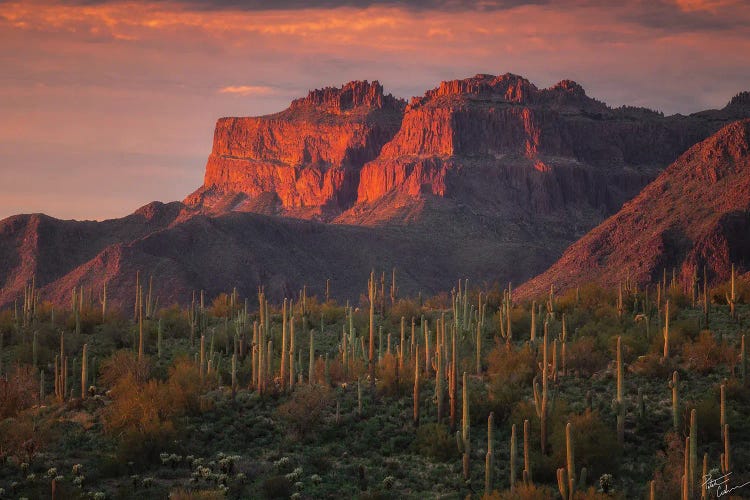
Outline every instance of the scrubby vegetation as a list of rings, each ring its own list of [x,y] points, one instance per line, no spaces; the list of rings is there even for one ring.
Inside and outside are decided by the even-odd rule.
[[[358,304],[338,304],[327,287],[321,300],[301,290],[297,297],[272,304],[261,290],[252,300],[240,298],[236,291],[211,299],[198,292],[187,309],[174,304],[163,308],[139,278],[132,310],[113,310],[107,303],[107,291],[74,290],[70,306],[62,310],[42,301],[32,282],[14,307],[0,313],[0,498],[156,498],[193,499],[234,498],[578,498],[716,498],[720,489],[701,479],[729,474],[728,489],[750,481],[750,393],[745,346],[745,325],[750,315],[748,284],[731,281],[710,289],[698,280],[685,284],[665,278],[645,288],[626,283],[613,290],[589,286],[529,302],[514,300],[512,287],[481,290],[461,281],[451,293],[427,298],[400,298],[393,273],[390,288],[373,274]],[[750,485],[725,496],[750,494]]]

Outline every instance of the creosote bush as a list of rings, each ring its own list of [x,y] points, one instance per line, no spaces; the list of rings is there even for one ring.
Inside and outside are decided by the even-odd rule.
[[[288,425],[290,430],[297,436],[303,438],[312,433],[322,424],[327,413],[329,413],[333,405],[333,399],[331,389],[323,385],[305,385],[297,387],[286,402],[279,405],[276,411],[277,416]]]
[[[421,455],[441,461],[447,461],[456,459],[459,455],[456,444],[455,436],[451,435],[447,426],[443,424],[429,423],[419,427],[414,445],[416,451]]]

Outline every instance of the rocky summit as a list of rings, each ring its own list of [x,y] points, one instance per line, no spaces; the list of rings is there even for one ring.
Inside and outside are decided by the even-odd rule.
[[[733,263],[746,272],[750,253],[750,120],[742,120],[727,125],[715,134],[692,147],[682,155],[638,195],[618,212],[571,246],[549,270],[534,278],[516,291],[519,297],[539,295],[552,285],[563,289],[588,283],[611,286],[630,281],[641,285],[658,281],[665,270],[674,270],[681,283],[690,283],[694,277],[702,277],[705,269],[711,284],[727,280]]]
[[[226,117],[218,120],[202,186],[179,203],[152,203],[125,218],[100,222],[62,221],[41,215],[21,215],[0,221],[0,304],[8,304],[22,296],[24,285],[34,277],[45,301],[68,302],[72,287],[96,290],[112,282],[111,290],[128,290],[134,285],[136,272],[152,276],[161,303],[189,301],[192,290],[205,290],[211,296],[236,285],[241,293],[251,295],[261,283],[272,297],[292,294],[306,283],[313,292],[321,292],[327,278],[338,296],[357,298],[370,269],[398,269],[403,293],[448,290],[459,276],[483,283],[511,281],[518,284],[546,270],[569,246],[636,196],[673,161],[700,169],[722,158],[734,158],[717,138],[740,123],[711,136],[730,123],[750,117],[748,93],[737,94],[724,109],[670,116],[643,108],[627,107],[613,108],[588,96],[580,85],[568,79],[541,90],[522,76],[503,74],[448,81],[407,102],[388,94],[378,82],[351,82],[339,87],[314,90],[279,113],[258,117]],[[733,231],[740,217],[719,209],[720,219],[700,218],[706,237],[666,225],[649,245],[661,245],[686,262],[699,262],[705,253],[689,253],[687,241],[717,242],[721,231]],[[650,254],[649,260],[629,268],[632,275],[647,276],[667,261]],[[668,183],[674,193],[694,185],[695,197],[708,187],[675,175]],[[567,271],[534,281],[526,288],[531,292],[551,280],[572,283]],[[133,295],[109,297],[112,304],[132,305]],[[663,197],[662,214],[671,211]]]

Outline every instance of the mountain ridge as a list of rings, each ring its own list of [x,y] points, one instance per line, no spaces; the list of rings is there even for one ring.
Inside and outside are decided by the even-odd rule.
[[[631,199],[674,158],[736,117],[750,116],[750,106],[741,92],[724,109],[668,117],[642,108],[612,108],[586,95],[584,88],[569,79],[542,90],[518,75],[482,75],[444,83],[407,102],[387,94],[378,82],[358,82],[315,90],[292,102],[287,110],[261,117],[226,117],[218,120],[202,186],[180,202],[146,204],[127,217],[99,222],[62,221],[44,216],[16,216],[0,221],[0,304],[8,304],[22,295],[24,285],[34,277],[45,298],[66,305],[72,286],[99,287],[108,281],[112,304],[127,305],[135,295],[114,290],[133,288],[136,271],[156,276],[163,302],[187,301],[191,290],[204,289],[212,295],[236,284],[247,296],[265,283],[273,296],[295,291],[300,285],[331,277],[348,299],[356,296],[370,268],[404,268],[403,291],[432,293],[447,289],[462,275],[476,282],[522,282],[547,268],[568,246]],[[318,269],[305,277],[296,266],[304,266],[307,258]],[[342,262],[338,272],[329,259]],[[313,235],[324,235],[325,245]],[[288,236],[300,230],[300,238]]]

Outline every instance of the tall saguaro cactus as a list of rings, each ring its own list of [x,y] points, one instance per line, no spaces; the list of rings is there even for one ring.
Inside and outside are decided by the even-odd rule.
[[[470,444],[469,400],[467,379],[467,375],[465,371],[463,374],[463,385],[462,426],[462,430],[456,434],[459,451],[463,453],[462,457],[463,471],[463,478],[468,481],[470,477],[470,453],[471,449]]]
[[[375,324],[374,316],[376,296],[376,284],[374,270],[372,270],[368,284],[369,312],[369,343],[368,364],[370,380],[371,391],[374,395],[375,387],[375,376],[374,353],[375,347],[374,343],[375,329],[374,322]]]
[[[539,392],[539,384],[535,377],[533,385],[533,390],[536,413],[540,420],[540,438],[542,455],[546,453],[547,424],[548,406],[548,329],[546,321],[545,323],[543,342],[543,359],[541,369],[542,384],[541,395]]]
[[[510,488],[511,492],[515,492],[516,472],[517,444],[516,425],[514,423],[511,429],[510,452]]]
[[[621,337],[617,336],[616,359],[617,381],[616,399],[613,401],[617,416],[617,431],[618,441],[621,446],[624,442],[624,420],[625,412],[623,396],[623,386],[624,378],[621,348]]]
[[[419,374],[420,370],[419,359],[419,350],[415,350],[415,361],[414,381],[413,394],[413,423],[415,427],[419,427],[419,420],[420,416],[419,412],[420,408],[419,401],[420,401],[419,390]]]
[[[87,344],[84,344],[82,350],[81,373],[81,400],[86,398],[88,374],[88,367]]]
[[[737,319],[736,311],[735,308],[736,304],[735,283],[735,267],[732,263],[731,270],[731,284],[730,293],[726,294],[726,300],[730,308],[730,317],[735,320]]]
[[[669,300],[667,300],[665,306],[665,323],[663,329],[664,346],[663,347],[663,357],[665,360],[669,358]]]
[[[523,478],[524,484],[529,485],[532,481],[532,475],[530,461],[530,423],[528,419],[524,419],[523,429],[524,463]]]
[[[674,371],[672,375],[672,379],[669,383],[669,387],[671,388],[672,392],[672,407],[673,427],[673,431],[678,432],[680,423],[680,407],[678,385],[679,387],[679,377],[677,371]]]
[[[576,488],[575,473],[574,444],[572,434],[572,425],[569,421],[566,426],[566,468],[558,468],[557,473],[558,487],[563,500],[573,500]]]
[[[485,495],[489,496],[493,489],[494,458],[494,412],[491,412],[488,417],[487,431],[488,441],[485,465]],[[515,432],[515,425],[513,428],[513,432]]]

